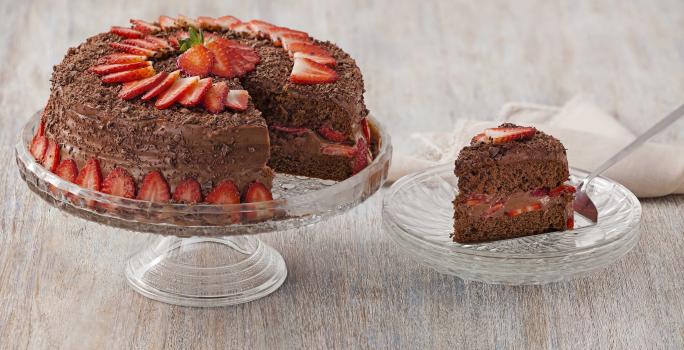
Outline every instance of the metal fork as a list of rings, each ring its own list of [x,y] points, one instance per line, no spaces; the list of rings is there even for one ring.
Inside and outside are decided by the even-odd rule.
[[[590,181],[631,153],[649,139],[673,123],[684,115],[684,104],[675,109],[664,118],[614,155],[602,164],[582,180],[576,188],[575,199],[573,207],[576,212],[588,219],[594,223],[598,222],[598,212],[596,207],[586,192],[586,188]]]

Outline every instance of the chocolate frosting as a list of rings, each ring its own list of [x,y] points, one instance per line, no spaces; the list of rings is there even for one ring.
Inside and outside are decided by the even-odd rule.
[[[250,38],[234,33],[219,34],[255,48],[262,59],[256,70],[239,80],[211,76],[214,81],[226,81],[231,89],[248,89],[251,97],[248,109],[240,114],[227,110],[218,114],[212,114],[199,107],[188,108],[178,105],[162,110],[155,108],[151,103],[136,99],[125,101],[118,98],[120,84],[104,84],[97,75],[88,71],[101,57],[115,52],[109,45],[121,38],[109,33],[102,33],[89,38],[78,47],[69,49],[63,61],[54,68],[50,98],[45,108],[42,119],[46,126],[46,134],[62,146],[63,158],[74,158],[80,167],[89,159],[95,157],[100,159],[105,174],[118,165],[128,169],[138,181],[150,170],[160,170],[172,186],[188,177],[197,178],[205,192],[222,179],[233,179],[242,190],[250,181],[257,180],[270,187],[273,173],[266,165],[270,157],[270,144],[267,124],[255,104],[266,108],[283,125],[304,126],[315,130],[325,124],[350,135],[351,140],[358,131],[358,121],[367,114],[363,100],[363,81],[358,67],[348,55],[331,43],[317,42],[329,50],[337,60],[338,81],[330,84],[303,85],[290,83],[288,79],[292,66],[292,61],[284,49],[274,47],[269,41]],[[175,56],[154,61],[155,71],[176,71]]]

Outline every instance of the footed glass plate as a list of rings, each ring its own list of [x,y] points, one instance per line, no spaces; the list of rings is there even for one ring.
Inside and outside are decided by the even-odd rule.
[[[277,290],[286,279],[287,271],[284,259],[276,250],[254,237],[254,234],[292,229],[313,224],[342,213],[359,204],[375,193],[386,181],[392,150],[389,136],[375,119],[369,118],[374,159],[365,169],[343,181],[324,180],[277,173],[274,179],[272,191],[274,200],[263,202],[228,205],[155,203],[118,197],[86,189],[60,178],[35,161],[28,149],[41,116],[39,111],[26,124],[20,134],[15,149],[17,165],[22,178],[31,190],[52,205],[65,212],[100,224],[136,231],[153,233],[145,246],[128,260],[125,270],[128,282],[136,291],[150,298],[164,302],[186,306],[209,307],[239,304],[261,298]]]
[[[458,192],[457,179],[453,172],[453,164],[445,164],[403,177],[390,188],[383,201],[383,221],[385,230],[404,252],[416,260],[442,273],[455,275],[466,280],[500,284],[539,284],[563,280],[607,266],[623,256],[637,244],[640,234],[641,207],[637,198],[625,187],[607,178],[597,177],[587,186],[587,192],[597,207],[600,220],[595,224],[575,213],[575,230],[548,233],[514,239],[475,244],[460,244],[452,241],[450,235],[453,231],[453,209],[452,202]],[[570,183],[577,184],[587,173],[577,169],[571,169]]]

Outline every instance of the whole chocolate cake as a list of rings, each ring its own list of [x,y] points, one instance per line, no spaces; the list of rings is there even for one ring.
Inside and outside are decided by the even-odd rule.
[[[269,199],[274,170],[291,174],[342,180],[362,170],[372,159],[370,134],[363,97],[364,87],[361,73],[354,60],[334,44],[313,39],[307,33],[256,20],[243,22],[231,16],[190,18],[161,16],[155,23],[131,19],[131,27],[112,27],[110,32],[96,35],[69,51],[63,61],[53,69],[51,94],[30,149],[35,158],[53,172],[84,187],[124,197],[155,201],[227,203],[250,202]]]
[[[522,127],[512,124],[503,124],[496,128],[488,129],[473,138],[470,145],[462,149],[455,163],[455,173],[458,178],[458,194],[454,201],[455,217],[453,240],[460,243],[473,243],[519,237],[553,231],[563,231],[573,228],[573,212],[572,205],[575,187],[563,183],[568,180],[569,172],[565,149],[558,139],[530,127]]]

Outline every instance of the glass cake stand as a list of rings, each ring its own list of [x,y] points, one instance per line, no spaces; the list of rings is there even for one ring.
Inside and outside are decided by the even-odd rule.
[[[383,224],[385,230],[404,252],[416,260],[442,273],[455,275],[463,279],[498,284],[539,284],[563,280],[607,266],[623,256],[637,244],[640,234],[641,207],[637,198],[625,187],[607,178],[597,177],[588,185],[587,192],[599,211],[599,221],[595,224],[575,213],[575,229],[571,231],[555,232],[513,239],[477,244],[460,244],[452,241],[450,235],[453,231],[453,200],[458,191],[452,164],[445,164],[406,176],[395,183],[385,195],[383,202]],[[583,170],[571,169],[570,183],[575,184],[587,175]]]
[[[39,111],[27,123],[22,130],[15,148],[16,159],[20,174],[31,190],[56,208],[90,221],[134,231],[153,233],[146,246],[128,260],[125,269],[125,275],[130,285],[141,294],[158,301],[185,306],[210,307],[243,303],[264,297],[280,287],[287,275],[285,262],[279,253],[252,235],[295,228],[313,224],[342,213],[359,204],[376,192],[386,180],[392,152],[390,137],[375,119],[370,118],[373,140],[377,140],[372,163],[359,173],[341,182],[280,174],[276,174],[272,191],[275,200],[253,204],[219,205],[198,204],[194,205],[158,203],[127,199],[85,189],[64,180],[44,168],[34,160],[28,149],[40,117]],[[231,214],[241,213],[240,223],[231,223]],[[272,218],[257,220],[248,218],[265,216]]]

